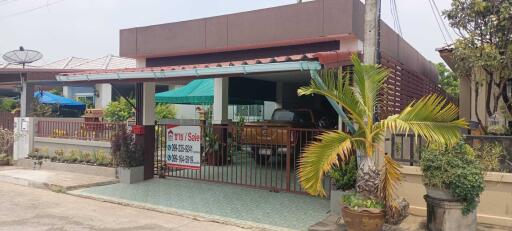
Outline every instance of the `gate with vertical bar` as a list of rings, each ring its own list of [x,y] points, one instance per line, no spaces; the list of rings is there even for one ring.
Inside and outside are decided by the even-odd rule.
[[[309,143],[314,141],[316,136],[320,134],[325,130],[313,129],[304,129],[284,127],[248,126],[241,127],[234,125],[215,125],[208,127],[201,126],[203,137],[205,129],[211,129],[215,136],[218,146],[213,152],[204,153],[204,139],[202,140],[201,165],[199,169],[184,169],[168,166],[166,124],[158,124],[156,130],[156,137],[155,174],[172,177],[239,185],[249,187],[265,189],[278,192],[282,191],[289,192],[304,193],[297,176],[298,165],[301,157],[302,149]],[[326,179],[325,187],[331,187]]]

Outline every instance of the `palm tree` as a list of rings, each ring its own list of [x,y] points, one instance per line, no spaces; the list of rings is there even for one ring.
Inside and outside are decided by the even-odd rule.
[[[406,107],[401,113],[390,116],[378,122],[374,120],[374,114],[381,96],[380,92],[385,92],[385,80],[389,74],[388,70],[377,65],[363,65],[355,54],[352,58],[354,66],[352,73],[329,70],[321,72],[322,86],[312,80],[309,86],[301,87],[298,91],[298,95],[307,95],[316,94],[324,96],[334,101],[342,107],[346,113],[348,118],[355,126],[355,131],[349,133],[341,131],[329,131],[317,137],[318,141],[312,143],[305,148],[298,173],[301,185],[310,194],[318,196],[325,196],[323,185],[323,178],[333,167],[348,161],[351,154],[357,152],[363,159],[359,164],[358,174],[357,191],[380,199],[387,205],[394,205],[395,193],[397,185],[400,180],[400,165],[393,161],[390,157],[386,156],[383,171],[379,172],[375,166],[371,157],[376,154],[377,143],[381,142],[387,130],[393,133],[412,133],[423,138],[429,143],[436,143],[446,145],[452,145],[458,142],[461,136],[460,129],[468,126],[463,119],[457,119],[458,113],[457,106],[446,101],[443,97],[433,94],[422,98]]]

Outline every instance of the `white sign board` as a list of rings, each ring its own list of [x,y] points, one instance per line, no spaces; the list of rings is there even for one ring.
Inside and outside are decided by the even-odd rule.
[[[201,164],[201,130],[200,126],[187,126],[167,125],[167,129],[166,162],[169,167],[184,169],[200,170]]]

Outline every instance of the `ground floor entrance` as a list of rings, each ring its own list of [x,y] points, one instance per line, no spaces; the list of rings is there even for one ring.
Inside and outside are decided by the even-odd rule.
[[[327,130],[317,129],[295,128],[281,127],[281,128],[261,126],[239,125],[235,124],[227,125],[200,126],[203,133],[210,128],[215,136],[215,141],[207,140],[203,142],[200,163],[200,167],[195,169],[185,169],[168,166],[168,156],[167,133],[167,124],[160,124],[156,126],[155,175],[206,181],[220,183],[233,184],[265,189],[277,192],[283,191],[288,192],[305,193],[299,182],[297,174],[303,150],[308,144],[315,141],[316,137]],[[204,147],[214,142],[216,147],[209,151]],[[325,188],[329,191],[330,184],[326,181]]]

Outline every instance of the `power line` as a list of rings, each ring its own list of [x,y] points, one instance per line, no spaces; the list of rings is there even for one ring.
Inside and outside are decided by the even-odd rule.
[[[452,43],[453,43],[453,39],[448,29],[440,11],[439,8],[438,8],[435,0],[432,0],[433,5],[436,10],[438,17],[439,15],[440,20],[442,23],[442,25],[446,33],[448,38],[449,38]]]
[[[18,1],[20,0],[0,0],[0,6],[9,5],[7,4],[13,3]]]
[[[393,17],[394,25],[395,28],[400,35],[402,37],[403,37],[400,20],[399,18],[398,9],[396,2],[396,0],[390,0],[390,6],[392,17]]]
[[[44,4],[37,7],[21,11],[11,14],[1,17],[0,16],[0,20],[2,20],[13,17],[28,13],[44,8],[49,7],[49,6],[57,4],[66,0],[58,0],[53,2]]]
[[[441,26],[435,10],[434,11],[434,7],[431,1],[432,0],[428,0],[430,6],[434,17],[436,21],[438,28],[440,31],[445,42],[445,44],[448,44],[448,42],[446,38],[445,32],[444,32],[442,27]]]

